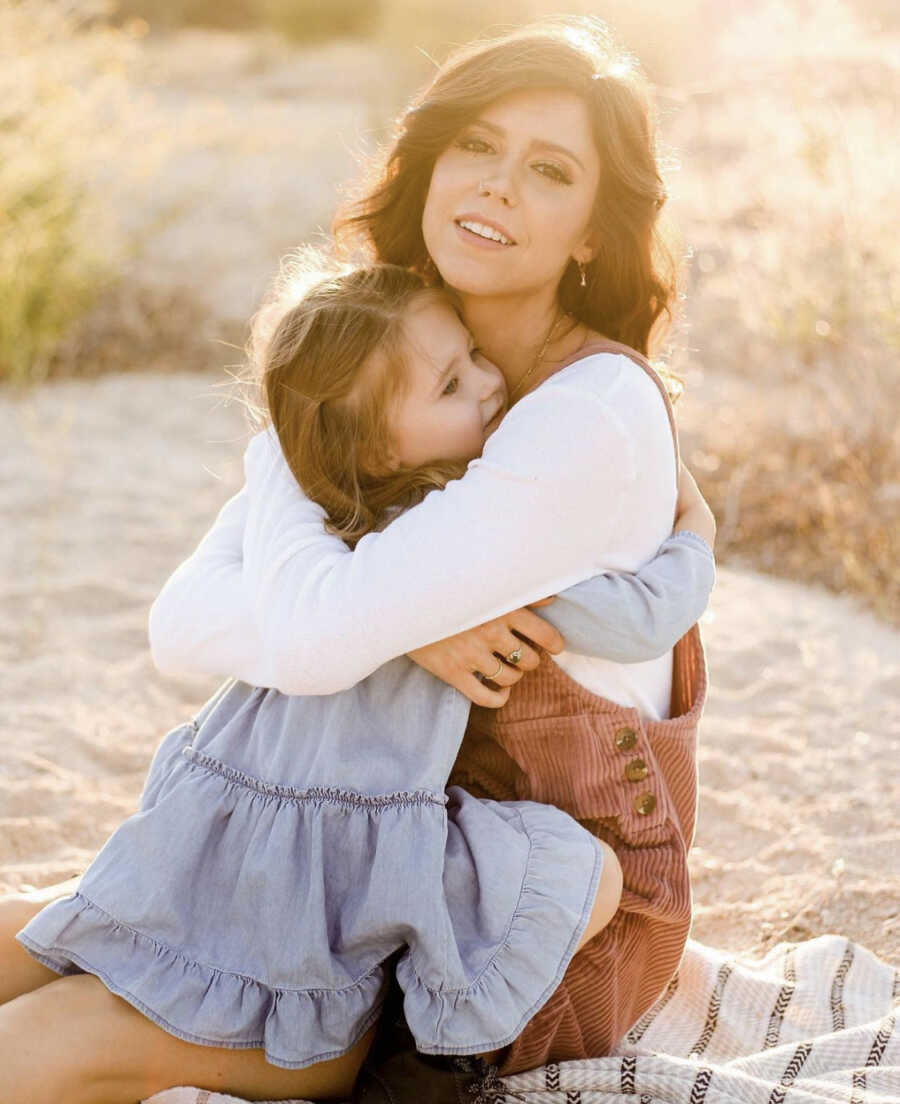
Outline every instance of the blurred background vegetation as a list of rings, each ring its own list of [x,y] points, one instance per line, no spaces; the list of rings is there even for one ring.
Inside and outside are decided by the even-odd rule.
[[[564,10],[600,15],[639,58],[656,88],[674,220],[680,230],[685,258],[683,313],[670,337],[669,358],[688,386],[680,408],[685,455],[720,519],[719,556],[856,594],[890,621],[900,624],[900,237],[897,139],[900,94],[900,7],[892,0],[617,0],[588,4],[573,0]],[[511,0],[490,6],[466,0],[450,5],[414,0],[123,0],[0,0],[0,378],[9,390],[65,376],[128,370],[225,369],[239,359],[245,324],[280,256],[302,241],[325,236],[341,183],[352,182],[361,159],[389,135],[392,117],[452,46],[482,31],[560,10],[538,0]]]

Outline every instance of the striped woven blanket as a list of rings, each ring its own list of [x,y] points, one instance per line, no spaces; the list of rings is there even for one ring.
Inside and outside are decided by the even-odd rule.
[[[733,956],[690,940],[678,972],[661,998],[627,1034],[613,1056],[552,1064],[493,1083],[490,1098],[497,1103],[518,1101],[527,1104],[865,1104],[900,1104],[900,972],[862,947],[830,934],[801,944],[778,944],[760,961]],[[146,1104],[242,1104],[234,1098],[184,1087],[159,1094]]]

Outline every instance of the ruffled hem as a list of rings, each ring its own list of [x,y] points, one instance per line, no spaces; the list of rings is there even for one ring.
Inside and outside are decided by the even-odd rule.
[[[91,973],[161,1028],[187,1042],[230,1049],[264,1049],[268,1063],[287,1069],[299,1069],[346,1054],[378,1018],[387,992],[386,971],[380,966],[344,989],[278,989],[262,984],[254,978],[200,964],[115,919],[78,892],[45,908],[16,937],[33,957],[59,974]],[[113,960],[117,963],[115,977],[97,964]]]
[[[409,952],[398,962],[396,974],[404,993],[404,1013],[420,1053],[456,1055],[475,1054],[503,1047],[513,1041],[559,986],[590,918],[603,866],[603,854],[598,840],[585,830],[580,841],[573,834],[574,821],[554,807],[510,802],[504,808],[520,807],[520,822],[529,842],[529,853],[519,901],[503,940],[476,978],[463,988],[433,990],[423,983],[417,974]]]

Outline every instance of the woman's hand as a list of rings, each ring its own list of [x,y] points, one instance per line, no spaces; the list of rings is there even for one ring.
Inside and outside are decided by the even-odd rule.
[[[477,705],[498,708],[506,703],[512,686],[529,670],[537,668],[541,657],[532,645],[538,645],[553,654],[563,651],[564,642],[560,633],[529,607],[524,607],[478,626],[410,652],[408,657],[444,682],[454,687]],[[538,606],[547,604],[551,597],[533,605]]]
[[[679,477],[679,491],[674,532],[689,530],[704,538],[713,550],[716,534],[716,520],[710,508],[701,493],[692,475],[681,461]]]

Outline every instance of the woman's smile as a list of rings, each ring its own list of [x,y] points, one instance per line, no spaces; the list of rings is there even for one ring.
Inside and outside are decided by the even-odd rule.
[[[466,214],[454,220],[461,233],[463,240],[471,244],[480,244],[487,243],[505,248],[513,247],[517,244],[508,231],[494,222],[478,216]]]

